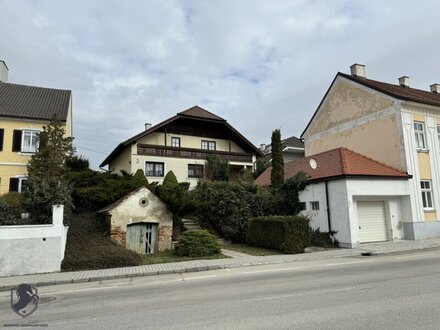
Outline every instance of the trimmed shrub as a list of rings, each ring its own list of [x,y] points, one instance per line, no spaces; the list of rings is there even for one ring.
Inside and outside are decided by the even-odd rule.
[[[245,242],[247,223],[252,216],[251,207],[253,198],[252,194],[239,184],[224,182],[205,182],[197,187],[194,198],[199,201],[199,217],[201,225],[215,229],[220,235],[226,239],[238,242]]]
[[[305,248],[309,245],[310,240],[309,235],[309,221],[307,218],[300,216],[269,216],[250,219],[249,226],[247,232],[247,240],[248,244],[267,248],[279,250],[284,253],[303,253]]]
[[[178,242],[175,247],[175,251],[176,255],[180,256],[193,257],[200,257],[207,256],[220,253],[221,247],[215,236],[211,234],[205,230],[188,230],[180,235],[178,238]]]
[[[0,197],[3,201],[6,206],[9,207],[18,207],[22,205],[23,201],[22,194],[21,194],[17,192],[8,192]]]

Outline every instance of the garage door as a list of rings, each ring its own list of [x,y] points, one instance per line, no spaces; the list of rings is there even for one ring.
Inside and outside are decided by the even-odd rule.
[[[357,201],[357,208],[359,228],[359,238],[361,243],[370,242],[386,241],[388,239],[387,232],[387,226],[384,202],[371,202]]]

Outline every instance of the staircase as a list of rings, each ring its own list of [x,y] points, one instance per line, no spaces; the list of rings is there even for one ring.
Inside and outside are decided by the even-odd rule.
[[[182,219],[182,221],[184,225],[185,228],[189,230],[198,230],[202,229],[197,223],[194,219]]]

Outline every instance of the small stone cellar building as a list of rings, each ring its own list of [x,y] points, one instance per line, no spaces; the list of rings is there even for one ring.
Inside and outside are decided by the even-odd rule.
[[[157,197],[148,189],[144,187],[140,187],[98,212],[105,215],[109,229],[111,239],[117,243],[129,249],[141,254],[149,254],[164,250],[171,249],[172,245],[172,237],[173,225],[172,214],[167,208],[164,202]]]

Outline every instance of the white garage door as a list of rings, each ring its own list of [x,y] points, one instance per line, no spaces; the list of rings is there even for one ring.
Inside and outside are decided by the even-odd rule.
[[[357,201],[357,208],[359,228],[359,238],[361,243],[370,242],[386,241],[388,239],[387,232],[387,226],[384,202],[371,202]]]

